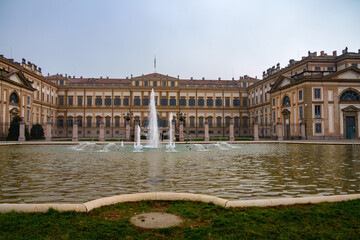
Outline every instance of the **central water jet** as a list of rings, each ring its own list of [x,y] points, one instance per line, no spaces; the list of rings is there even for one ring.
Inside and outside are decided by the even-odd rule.
[[[156,107],[155,98],[155,94],[153,88],[150,97],[149,112],[150,110],[149,123],[149,143],[148,147],[153,148],[158,148],[159,146],[159,138],[158,123]]]

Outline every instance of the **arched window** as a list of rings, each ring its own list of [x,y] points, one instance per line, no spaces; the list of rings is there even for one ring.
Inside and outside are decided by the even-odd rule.
[[[14,91],[10,96],[9,100],[11,104],[12,103],[15,104],[19,104],[19,100],[18,96]]]
[[[358,93],[354,91],[350,90],[345,91],[342,95],[341,94],[340,101],[360,101],[360,97]]]
[[[285,96],[283,100],[283,104],[281,105],[286,106],[290,106],[291,102],[290,104],[290,98],[287,96]]]

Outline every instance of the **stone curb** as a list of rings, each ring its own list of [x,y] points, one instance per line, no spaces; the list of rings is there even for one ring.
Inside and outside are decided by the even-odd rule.
[[[237,207],[271,207],[284,205],[307,204],[314,204],[326,202],[339,202],[360,199],[360,194],[339,195],[293,198],[262,199],[252,200],[238,200],[232,201],[208,195],[187,193],[161,192],[151,192],[147,193],[140,193],[119,195],[97,199],[81,204],[54,204],[50,203],[40,204],[0,204],[0,213],[5,213],[13,211],[18,212],[34,213],[37,212],[45,212],[50,208],[60,211],[90,212],[93,209],[114,204],[128,202],[135,202],[147,200],[162,201],[196,201],[215,204],[226,208]]]

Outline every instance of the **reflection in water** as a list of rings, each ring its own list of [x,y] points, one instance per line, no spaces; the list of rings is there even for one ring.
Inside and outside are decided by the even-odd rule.
[[[166,191],[200,193],[231,199],[265,198],[360,193],[360,173],[359,146],[351,145],[344,146],[275,144],[260,145],[256,144],[228,146],[219,146],[214,145],[202,147],[195,145],[176,145],[177,152],[165,152],[165,149],[146,149],[142,152],[133,153],[133,146],[120,147],[113,145],[106,148],[87,145],[81,146],[81,150],[66,146],[17,146],[1,147],[0,156],[0,183],[1,187],[0,196],[0,202],[6,203],[53,202],[82,202],[102,197],[120,194],[156,191]]]

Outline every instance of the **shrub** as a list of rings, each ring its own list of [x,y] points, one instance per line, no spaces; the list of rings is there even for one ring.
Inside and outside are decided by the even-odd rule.
[[[31,139],[43,139],[44,137],[44,132],[43,127],[39,124],[34,124],[31,129],[30,134]]]
[[[18,141],[19,135],[19,131],[21,119],[19,116],[17,116],[13,118],[10,124],[9,130],[8,131],[8,135],[6,139],[6,140],[11,141]],[[29,140],[30,138],[29,133],[27,127],[25,129],[25,136],[26,140]]]

